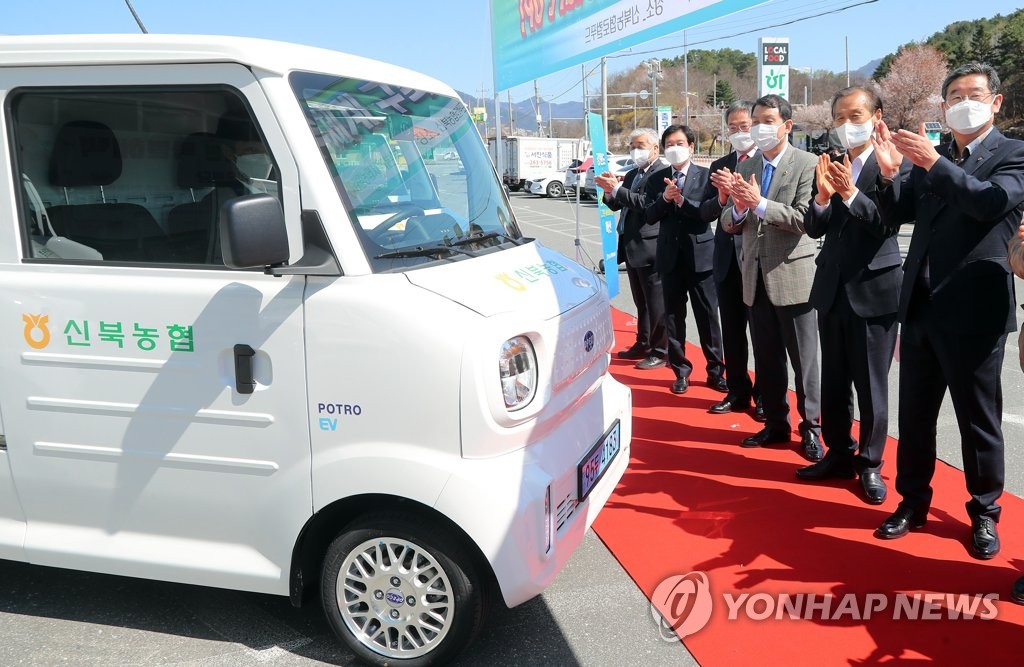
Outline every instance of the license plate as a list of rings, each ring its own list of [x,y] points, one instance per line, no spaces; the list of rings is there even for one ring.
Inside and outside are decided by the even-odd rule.
[[[610,428],[582,459],[578,465],[577,475],[578,483],[578,502],[582,502],[589,494],[600,480],[620,450],[620,424],[617,419]]]

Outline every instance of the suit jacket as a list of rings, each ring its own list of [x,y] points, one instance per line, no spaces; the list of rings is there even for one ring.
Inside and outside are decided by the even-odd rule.
[[[808,302],[815,269],[814,258],[817,244],[805,234],[804,217],[808,207],[815,175],[816,157],[789,144],[785,150],[771,180],[767,197],[768,201],[765,218],[760,220],[751,208],[737,224],[732,221],[733,206],[731,197],[719,220],[727,232],[743,234],[741,264],[744,304],[753,305],[759,264],[764,278],[765,289],[772,304],[784,307]],[[762,153],[758,151],[755,155],[737,166],[737,172],[748,182],[752,174],[760,185],[764,163]]]
[[[892,216],[883,216],[878,209],[878,191],[881,184],[880,170],[873,151],[865,162],[856,182],[859,191],[848,208],[839,195],[833,194],[829,207],[819,214],[812,200],[805,216],[805,227],[810,238],[825,238],[824,244],[816,259],[817,266],[809,301],[820,313],[828,313],[840,288],[844,290],[854,313],[865,318],[895,314],[898,308],[900,287],[903,276],[901,268],[902,260],[896,236],[900,223]],[[905,159],[901,169],[902,174],[909,172],[912,163]],[[816,194],[816,185],[811,191]]]
[[[1014,235],[1010,240],[1008,246],[1008,262],[1011,269],[1018,277],[1024,279],[1024,245],[1018,235]]]
[[[611,210],[616,211],[623,210],[622,230],[618,240],[618,257],[632,267],[641,267],[655,264],[657,244],[660,228],[658,224],[649,225],[644,222],[644,210],[648,203],[660,197],[665,188],[664,175],[658,175],[666,171],[661,161],[649,167],[645,180],[637,192],[631,192],[631,185],[641,172],[638,168],[628,171],[614,197],[605,196],[604,200]]]
[[[721,283],[725,281],[734,262],[738,268],[741,262],[742,240],[742,234],[731,234],[726,232],[722,224],[716,224],[714,243],[713,270],[715,283]],[[724,207],[718,202],[718,191],[709,179],[707,190],[700,208],[701,219],[709,222],[713,221],[717,222]],[[738,154],[734,151],[710,164],[709,175],[725,167],[734,172],[738,161]]]
[[[685,269],[693,273],[711,271],[713,264],[713,234],[708,223],[701,220],[700,211],[709,181],[709,170],[691,162],[683,186],[683,202],[680,207],[673,202],[666,202],[662,195],[649,203],[645,211],[645,220],[648,225],[659,225],[660,230],[657,245],[656,269],[660,273],[672,272],[681,262]],[[674,170],[670,167],[664,172],[669,179]]]
[[[1007,243],[1016,232],[1024,212],[1024,142],[1007,138],[994,127],[960,168],[950,160],[950,147],[945,145],[938,148],[941,157],[929,171],[916,166],[881,191],[880,204],[902,220],[917,219],[906,261],[898,313],[901,322],[906,322],[911,294],[922,273],[922,267],[927,259],[931,300],[930,325],[954,331],[967,330],[988,335],[1007,333],[1016,329],[1014,287],[1007,260]]]

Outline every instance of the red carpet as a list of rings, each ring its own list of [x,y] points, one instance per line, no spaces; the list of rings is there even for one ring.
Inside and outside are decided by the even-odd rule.
[[[707,387],[700,350],[689,345],[688,354],[696,367],[688,394],[671,395],[672,370],[637,371],[630,362],[613,361],[613,375],[633,388],[634,432],[630,467],[593,528],[649,599],[666,577],[704,571],[710,584],[712,607],[710,622],[697,632],[704,608],[691,596],[682,600],[693,608],[691,615],[667,608],[664,589],[658,590],[658,606],[670,621],[680,620],[685,644],[702,665],[842,665],[927,663],[951,665],[1024,665],[1024,608],[1005,601],[983,603],[978,595],[995,594],[1004,601],[1014,580],[1024,572],[1024,501],[1006,493],[1002,498],[1001,553],[989,562],[974,560],[967,552],[970,525],[964,506],[967,497],[962,471],[939,462],[934,479],[935,497],[925,530],[888,542],[873,538],[873,529],[895,510],[899,497],[894,490],[896,441],[889,439],[883,470],[890,496],[882,506],[869,506],[859,499],[857,480],[811,484],[796,481],[794,469],[806,464],[796,442],[784,447],[741,449],[738,442],[761,427],[748,414],[710,415],[705,410],[723,396]],[[617,350],[633,343],[635,318],[614,311]],[[974,603],[975,618],[951,620],[953,605]],[[811,610],[783,606],[778,597],[785,592],[794,606],[816,594]],[[905,610],[915,604],[922,619],[907,620]],[[887,605],[864,621],[865,607]],[[745,604],[735,604],[741,594],[749,594]],[[693,590],[687,582],[679,590]]]

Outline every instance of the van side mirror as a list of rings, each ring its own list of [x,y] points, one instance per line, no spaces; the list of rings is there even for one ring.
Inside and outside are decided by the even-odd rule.
[[[223,261],[229,268],[242,269],[280,265],[286,263],[289,257],[288,240],[284,215],[279,200],[270,195],[261,193],[241,196],[226,201],[221,207],[219,214],[219,230]]]

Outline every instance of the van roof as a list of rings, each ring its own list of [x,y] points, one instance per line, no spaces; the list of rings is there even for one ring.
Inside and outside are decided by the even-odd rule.
[[[0,67],[86,65],[232,62],[282,75],[295,70],[320,72],[389,83],[455,96],[455,90],[438,80],[410,70],[378,61],[325,49],[277,41],[244,37],[154,34],[144,34],[0,36]]]

